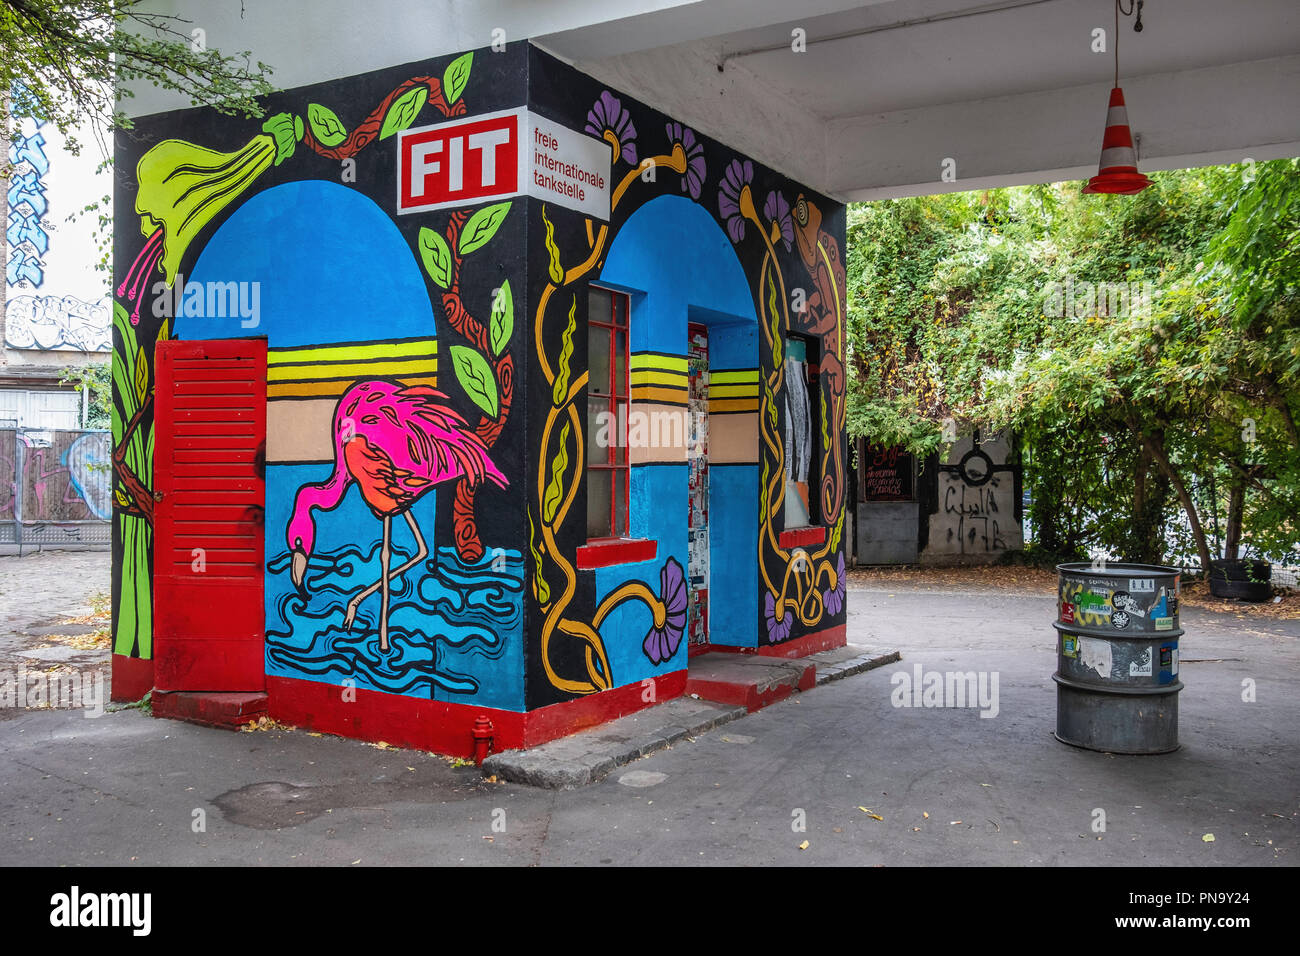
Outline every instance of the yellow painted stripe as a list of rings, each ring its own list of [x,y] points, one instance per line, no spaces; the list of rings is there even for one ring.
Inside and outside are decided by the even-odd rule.
[[[679,390],[655,387],[643,387],[632,389],[632,400],[643,402],[656,402],[676,404],[685,404],[688,399],[688,392],[684,389]]]
[[[754,412],[758,410],[758,400],[724,399],[722,400],[713,400],[709,402],[709,413]]]
[[[710,384],[716,384],[758,383],[759,379],[759,372],[756,368],[748,370],[710,371]]]
[[[679,373],[645,370],[633,370],[631,374],[631,381],[633,385],[646,385],[653,384],[666,385],[672,387],[686,387],[688,383],[687,376]]]
[[[687,369],[686,358],[653,353],[644,353],[642,354],[632,354],[631,359],[631,369],[637,369],[654,368],[676,370],[684,373]]]
[[[380,342],[358,345],[322,346],[268,350],[268,365],[297,364],[312,362],[351,362],[371,359],[400,358],[437,354],[437,339],[403,342]]]
[[[350,364],[305,364],[268,366],[268,380],[311,380],[349,378],[390,377],[406,374],[428,374],[437,372],[437,360],[433,358],[422,358],[403,361],[379,361]]]
[[[339,380],[337,381],[299,381],[268,383],[267,395],[268,399],[275,398],[341,395],[353,384],[355,380]],[[421,385],[438,386],[436,377],[420,376],[404,376],[399,380],[406,385]]]
[[[758,398],[758,384],[726,384],[716,385],[711,382],[708,392],[710,399],[717,398],[740,398],[745,397]]]

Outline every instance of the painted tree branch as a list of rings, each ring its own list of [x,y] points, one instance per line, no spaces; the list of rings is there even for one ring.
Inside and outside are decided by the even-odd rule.
[[[139,515],[152,526],[154,509],[154,500],[152,492],[126,465],[126,456],[133,433],[140,425],[147,410],[151,408],[153,397],[150,393],[132,417],[124,431],[121,439],[113,453],[112,459],[114,475],[122,484],[129,496],[130,504],[125,512]]]
[[[457,250],[460,232],[469,218],[469,213],[459,210],[451,215],[446,231],[447,246],[452,252],[451,276],[448,290],[443,293],[442,300],[446,316],[453,329],[465,338],[484,356],[491,355],[488,330],[484,323],[472,315],[465,306],[460,293],[460,275],[463,258]],[[465,477],[457,480],[453,510],[453,527],[458,555],[465,561],[474,562],[483,556],[483,548],[478,530],[475,506],[478,487],[469,485]],[[489,449],[493,447],[508,419],[513,397],[513,358],[507,350],[492,364],[497,381],[499,400],[498,414],[494,419],[482,414],[475,431]]]
[[[359,124],[353,129],[344,142],[335,147],[325,147],[316,138],[309,127],[304,130],[303,143],[317,153],[325,157],[339,160],[351,158],[376,139],[382,128],[383,121],[393,103],[402,95],[422,84],[429,89],[429,102],[446,117],[462,115],[467,111],[462,100],[453,107],[449,106],[442,95],[441,82],[436,77],[424,76],[407,80],[394,90]]]

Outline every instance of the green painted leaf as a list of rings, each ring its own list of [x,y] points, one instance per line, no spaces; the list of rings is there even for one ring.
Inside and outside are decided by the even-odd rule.
[[[499,411],[497,382],[487,362],[482,355],[472,348],[461,345],[452,345],[450,350],[454,372],[465,393],[491,418],[496,418]]]
[[[443,236],[429,227],[422,227],[419,233],[418,244],[422,262],[433,281],[441,288],[448,289],[451,281],[452,258],[450,250]]]
[[[560,441],[558,451],[552,460],[550,477],[543,501],[543,518],[548,523],[553,522],[559,505],[564,497],[563,477],[568,465],[568,441],[571,425],[566,420],[559,437]]]
[[[548,271],[551,282],[558,285],[563,281],[564,273],[560,260],[559,249],[554,240],[554,226],[547,217],[545,204],[543,204],[541,214],[546,231],[545,236],[545,244],[549,255]]]
[[[134,385],[136,398],[138,403],[137,407],[142,406],[148,393],[149,372],[148,365],[143,348],[136,353],[134,376]]]
[[[469,219],[459,237],[458,250],[462,256],[472,252],[486,244],[495,233],[511,207],[511,201],[480,208]]]
[[[393,103],[385,117],[381,128],[380,139],[384,139],[411,126],[428,99],[428,87],[421,84],[403,94]]]
[[[556,376],[553,389],[553,404],[558,408],[564,404],[568,392],[570,373],[570,363],[574,347],[573,337],[576,325],[576,296],[569,311],[568,322],[563,336],[562,347],[558,358]]]
[[[774,361],[778,366],[781,362],[781,340],[779,320],[780,315],[778,310],[776,288],[770,272],[768,278],[769,295],[768,300],[768,309],[771,316],[771,338],[773,343]]]
[[[473,59],[473,52],[462,55],[451,62],[443,74],[442,89],[445,101],[450,106],[460,99],[468,82]]]
[[[311,103],[307,111],[309,124],[313,135],[320,144],[327,147],[332,147],[342,142],[347,137],[347,130],[334,112],[327,107],[319,104]]]
[[[509,344],[513,331],[514,319],[513,298],[508,279],[503,281],[502,285],[494,298],[490,320],[490,344],[494,355],[499,357]]]
[[[542,552],[535,543],[535,529],[530,510],[528,514],[529,528],[529,547],[534,563],[534,590],[539,602],[544,605],[550,601],[550,591],[542,571]]]

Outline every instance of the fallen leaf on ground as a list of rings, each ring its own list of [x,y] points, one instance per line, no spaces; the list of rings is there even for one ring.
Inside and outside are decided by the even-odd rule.
[[[801,850],[807,850],[810,844],[807,839],[800,844],[798,848]]]
[[[1210,833],[1203,834],[1202,841],[1208,843],[1215,842],[1215,838],[1214,834]]]

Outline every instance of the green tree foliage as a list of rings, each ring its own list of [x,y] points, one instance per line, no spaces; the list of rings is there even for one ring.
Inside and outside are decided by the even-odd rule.
[[[209,106],[226,113],[259,117],[263,112],[255,98],[272,91],[265,63],[250,64],[248,52],[227,53],[207,48],[201,28],[178,16],[140,10],[140,0],[79,0],[70,4],[48,0],[0,0],[0,91],[16,90],[24,99],[21,111],[42,117],[70,138],[69,149],[78,151],[73,129],[89,120],[98,131],[132,125],[118,107],[115,95],[130,97],[129,84],[144,83],[183,94],[195,105]]]
[[[75,386],[78,390],[85,389],[87,393],[87,419],[86,426],[91,429],[107,429],[111,427],[112,406],[110,362],[104,361],[85,366],[63,368],[60,384]]]
[[[1085,197],[1074,183],[875,203],[850,211],[850,332],[854,352],[850,431],[925,454],[941,445],[940,423],[1015,428],[1026,451],[1026,477],[1035,498],[1029,515],[1045,558],[1076,556],[1098,551],[1141,561],[1236,556],[1242,547],[1274,557],[1293,551],[1300,536],[1300,446],[1295,425],[1300,399],[1300,255],[1300,169],[1294,160],[1157,174],[1154,187],[1132,197]]]

